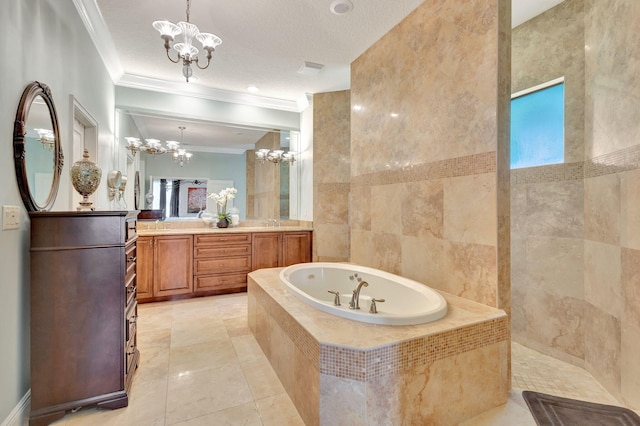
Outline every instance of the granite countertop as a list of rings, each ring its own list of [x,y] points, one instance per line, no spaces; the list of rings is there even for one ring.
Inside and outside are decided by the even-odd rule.
[[[140,236],[182,235],[211,234],[245,233],[272,232],[284,232],[307,231],[312,231],[312,228],[304,226],[277,226],[273,227],[259,226],[239,226],[241,227],[225,228],[206,228],[202,227],[166,229],[138,229],[136,233]]]

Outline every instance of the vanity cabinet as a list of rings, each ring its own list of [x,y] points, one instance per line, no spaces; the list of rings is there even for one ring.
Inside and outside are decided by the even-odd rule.
[[[153,296],[153,271],[154,267],[153,256],[153,243],[154,237],[144,236],[140,236],[137,241],[137,256],[138,260],[137,265],[137,297],[138,301],[145,301],[150,300]]]
[[[203,296],[246,291],[248,273],[257,269],[286,266],[311,261],[312,239],[312,231],[276,231],[272,232],[229,232],[161,235],[138,237],[137,250],[137,299],[140,303],[198,296]]]
[[[193,289],[193,235],[171,235],[169,236],[153,236],[139,237],[140,242],[138,251],[139,261],[137,265],[137,271],[140,291],[138,295],[138,301],[143,302],[159,298],[166,298],[179,295],[192,293]]]
[[[30,212],[31,228],[30,288],[31,342],[31,397],[30,426],[46,425],[64,416],[67,411],[86,406],[96,406],[104,408],[120,408],[128,405],[132,379],[139,360],[136,325],[137,313],[137,257],[136,212],[116,211],[94,212]]]
[[[310,231],[301,231],[299,232],[280,232],[254,233],[252,239],[252,270],[277,267],[284,267],[299,263],[311,262],[312,235]]]
[[[215,294],[245,291],[247,287],[247,275],[251,270],[251,233],[235,233],[230,234],[196,235],[194,241],[194,292],[202,294]]]

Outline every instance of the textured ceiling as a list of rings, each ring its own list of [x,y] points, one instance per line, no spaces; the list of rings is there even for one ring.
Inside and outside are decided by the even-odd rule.
[[[170,62],[166,57],[161,38],[151,24],[155,20],[168,20],[174,22],[186,20],[186,0],[73,0],[86,5],[92,1],[97,6],[107,33],[100,35],[115,52],[114,60],[124,73],[116,83],[122,84],[127,81],[152,81],[156,87],[166,84],[192,91],[213,89],[247,96],[247,86],[254,85],[260,89],[256,96],[262,98],[298,102],[308,94],[346,89],[350,88],[350,63],[418,6],[424,0],[351,0],[354,6],[350,14],[336,15],[330,11],[331,0],[232,0],[192,0],[190,20],[204,32],[211,32],[221,37],[223,42],[214,53],[211,67],[206,70],[194,69],[194,80],[187,84],[181,74],[181,66]],[[563,1],[561,0],[513,0],[512,8],[513,26],[518,25]],[[323,64],[324,68],[316,75],[304,75],[297,72],[304,61]],[[143,117],[138,117],[142,126],[159,132],[160,123],[145,124]],[[169,133],[177,131],[178,123],[170,122],[163,131]],[[159,137],[150,134],[146,137]]]

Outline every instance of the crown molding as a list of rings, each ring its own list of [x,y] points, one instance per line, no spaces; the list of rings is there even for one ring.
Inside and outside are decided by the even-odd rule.
[[[107,26],[95,0],[72,0],[75,7],[87,30],[114,84],[116,84],[124,74],[124,70],[118,56],[114,43]]]
[[[243,93],[229,91],[201,86],[192,83],[178,82],[174,82],[130,74],[124,74],[117,83],[118,86],[186,96],[204,99],[259,107],[294,112],[301,112],[298,102],[274,98],[264,97]]]

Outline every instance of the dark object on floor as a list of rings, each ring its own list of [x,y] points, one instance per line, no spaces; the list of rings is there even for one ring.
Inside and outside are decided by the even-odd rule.
[[[530,391],[523,391],[522,394],[538,426],[587,426],[591,425],[604,426],[640,426],[640,416],[628,409],[621,407],[599,404],[571,399]]]

